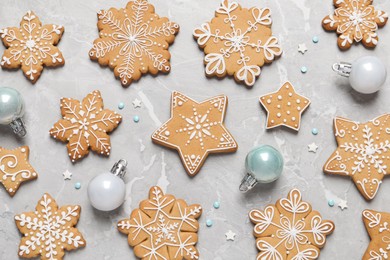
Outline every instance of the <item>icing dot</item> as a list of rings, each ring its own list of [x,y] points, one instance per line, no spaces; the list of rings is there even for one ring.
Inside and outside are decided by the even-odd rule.
[[[313,135],[317,135],[318,133],[318,129],[316,128],[312,128],[311,132],[312,132]]]
[[[279,94],[277,98],[279,99],[277,100],[282,100],[282,96],[280,95]]]
[[[308,70],[306,66],[302,66],[301,68],[301,72],[304,73],[306,73]]]
[[[319,37],[317,36],[313,36],[312,39],[313,43],[318,43],[319,41]]]
[[[180,100],[178,103],[179,106],[182,106],[183,104],[182,100],[181,102]]]
[[[281,113],[277,113],[277,116],[278,118],[281,117]]]
[[[122,102],[121,101],[118,105],[119,110],[120,109],[123,109],[125,106],[126,105]]]
[[[334,200],[330,199],[329,201],[328,199],[328,205],[331,207],[333,207],[335,204]]]
[[[207,219],[206,221],[206,225],[207,227],[211,227],[213,225],[213,221],[211,219]]]
[[[78,189],[77,190],[81,188],[81,183],[80,182],[76,182],[74,186],[76,188],[74,189]]]
[[[196,157],[193,153],[190,157],[191,159],[195,159]]]
[[[217,209],[220,207],[220,202],[219,201],[215,201],[213,204],[213,206],[216,210]]]
[[[170,134],[170,132],[168,131],[166,131],[164,132],[165,136],[169,136]]]
[[[271,99],[267,99],[267,103],[270,104],[271,103]]]
[[[133,121],[136,123],[138,123],[140,119],[139,120],[139,116],[136,115],[133,117]]]
[[[25,153],[27,151],[25,150],[27,149],[23,148],[22,147],[21,152]]]

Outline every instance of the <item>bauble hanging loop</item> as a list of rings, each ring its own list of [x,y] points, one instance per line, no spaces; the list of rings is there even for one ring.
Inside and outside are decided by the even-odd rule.
[[[374,56],[364,56],[360,58],[351,63],[345,62],[334,63],[332,67],[334,71],[338,72],[339,75],[343,76],[348,77],[351,87],[356,91],[365,94],[371,94],[376,92],[379,90],[386,80],[387,73],[386,68],[382,61],[378,58]]]
[[[12,88],[4,87],[0,87],[0,125],[9,125],[12,129],[14,133],[20,137],[24,137],[27,132],[22,118],[25,111],[25,107],[23,99],[20,93],[16,90]]]
[[[122,179],[126,173],[127,161],[122,159],[115,163],[110,172],[105,172],[93,178],[88,185],[87,194],[88,192],[88,197],[92,206],[97,209],[103,211],[111,211],[117,208],[123,204],[125,198],[126,190],[125,184]]]

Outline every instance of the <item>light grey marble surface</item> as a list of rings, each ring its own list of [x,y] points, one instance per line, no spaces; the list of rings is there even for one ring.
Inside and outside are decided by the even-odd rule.
[[[363,96],[353,92],[347,84],[347,79],[339,77],[330,69],[335,61],[351,61],[363,55],[375,55],[381,58],[389,69],[390,25],[379,31],[380,43],[374,51],[368,50],[361,45],[353,46],[348,52],[341,52],[336,45],[336,34],[324,32],[321,26],[322,18],[333,11],[332,1],[286,0],[240,0],[241,4],[247,7],[254,6],[269,7],[273,14],[273,32],[279,38],[284,51],[282,57],[269,66],[263,68],[262,74],[252,89],[247,89],[228,77],[223,80],[207,79],[204,75],[203,56],[192,36],[192,29],[213,17],[214,11],[219,4],[219,0],[182,0],[150,1],[155,5],[157,13],[179,23],[181,28],[174,44],[170,47],[172,67],[170,75],[146,76],[125,90],[110,69],[101,67],[89,59],[88,52],[98,34],[96,12],[111,7],[124,7],[127,1],[101,0],[60,0],[32,1],[0,0],[0,27],[17,26],[27,10],[31,9],[46,23],[64,25],[65,32],[59,45],[66,60],[65,67],[45,70],[35,86],[25,79],[21,71],[0,71],[0,85],[14,87],[24,95],[27,108],[26,121],[29,136],[22,140],[16,139],[7,128],[1,128],[0,145],[9,148],[27,144],[31,150],[30,161],[39,174],[39,178],[22,186],[12,199],[0,187],[0,259],[16,259],[20,236],[12,217],[17,213],[31,211],[44,192],[50,193],[61,204],[78,204],[83,207],[78,227],[87,241],[87,248],[66,253],[66,259],[136,259],[125,237],[116,230],[117,221],[128,216],[146,196],[150,187],[157,184],[168,192],[191,203],[199,203],[205,208],[201,217],[198,248],[202,259],[254,259],[257,252],[250,222],[247,215],[250,209],[263,207],[286,195],[292,187],[300,188],[304,198],[326,218],[335,221],[336,231],[328,238],[326,247],[321,251],[321,259],[360,259],[369,241],[361,219],[362,210],[368,208],[390,212],[389,194],[390,180],[385,180],[373,202],[365,202],[350,179],[324,175],[321,167],[336,147],[331,120],[337,115],[364,122],[389,111],[390,88],[388,79],[385,88],[375,95]],[[178,90],[199,101],[221,93],[230,97],[225,123],[240,146],[236,153],[210,156],[196,178],[187,177],[177,153],[151,143],[150,135],[170,116],[170,96],[172,90]],[[79,163],[72,164],[68,158],[65,145],[50,138],[48,131],[60,117],[59,102],[61,97],[81,98],[94,89],[101,91],[106,107],[117,110],[118,103],[124,101],[127,107],[120,112],[124,118],[122,123],[111,136],[112,152],[109,158],[103,158],[93,153]],[[286,80],[290,80],[299,92],[311,99],[312,104],[303,115],[301,128],[298,134],[283,128],[265,131],[265,114],[258,102],[259,96],[275,90]],[[130,162],[130,169],[125,178],[127,193],[125,204],[118,211],[105,214],[93,210],[87,201],[86,188],[89,180],[100,172],[110,169],[113,163],[122,157]],[[245,173],[244,160],[247,152],[258,144],[269,144],[278,148],[284,156],[285,168],[282,176],[275,184],[260,186],[244,196],[237,189]],[[342,212],[337,206],[330,208],[327,204],[328,199],[347,200],[349,207]],[[390,0],[376,0],[375,5],[380,9],[390,11]],[[313,141],[319,146],[318,153],[309,153],[306,146]],[[229,229],[237,234],[235,241],[226,241],[224,235]],[[304,55],[297,52],[298,43],[306,43],[309,51]],[[135,97],[143,101],[142,108],[134,109],[130,103]],[[64,181],[61,173],[68,170],[73,173],[72,181]],[[212,207],[215,200],[220,200],[222,206],[217,210]],[[205,226],[206,219],[212,219],[214,224],[210,229]],[[313,127],[320,129],[317,137],[310,134]],[[311,39],[316,34],[320,40],[318,44],[313,44]],[[82,189],[74,190],[74,182],[81,182]],[[137,125],[132,120],[133,115],[139,115],[140,121]],[[302,65],[308,68],[306,75],[299,72]]]

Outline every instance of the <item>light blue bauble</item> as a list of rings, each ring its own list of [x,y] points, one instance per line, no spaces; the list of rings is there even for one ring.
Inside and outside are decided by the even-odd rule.
[[[8,125],[15,120],[22,117],[24,113],[24,104],[23,99],[20,93],[16,90],[11,88],[5,87],[0,87],[0,124],[4,125]]]
[[[271,146],[267,145],[262,145],[250,151],[247,156],[245,162],[245,166],[248,174],[255,178],[257,182],[262,183],[268,183],[272,182],[276,180],[281,176],[283,169],[283,158],[279,151]]]

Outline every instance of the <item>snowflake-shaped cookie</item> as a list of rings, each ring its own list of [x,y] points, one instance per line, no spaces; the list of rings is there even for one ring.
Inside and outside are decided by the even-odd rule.
[[[353,42],[362,42],[364,46],[371,48],[375,47],[378,42],[378,36],[376,32],[378,30],[378,26],[381,27],[385,25],[388,19],[388,13],[376,9],[371,5],[374,0],[333,0],[336,9],[333,14],[325,17],[322,22],[324,29],[331,31],[336,31],[339,36],[337,41],[340,48],[345,50],[350,48]]]
[[[371,241],[362,259],[365,260],[384,260],[389,259],[390,255],[390,214],[385,212],[380,212],[372,210],[364,210],[362,214],[364,223],[367,231],[371,239]]]
[[[123,86],[129,86],[133,80],[138,80],[144,74],[148,72],[154,75],[160,71],[166,73],[170,71],[170,54],[168,50],[170,44],[172,44],[179,29],[178,24],[171,22],[165,17],[159,17],[154,11],[154,6],[149,4],[147,0],[136,0],[128,2],[126,8],[122,9],[111,8],[107,11],[102,9],[98,14],[98,20],[99,38],[94,41],[93,47],[90,51],[89,55],[92,60],[98,60],[99,64],[112,68],[116,77],[119,77]]]
[[[334,121],[334,130],[338,146],[337,150],[333,153],[324,166],[324,172],[330,174],[334,174],[346,176],[350,176],[363,196],[368,200],[373,199],[376,195],[383,178],[387,173],[390,162],[390,114],[386,114],[373,119],[366,123],[362,123],[354,122],[344,118],[336,117]]]
[[[233,76],[237,82],[241,82],[249,86],[253,86],[258,75],[259,77],[263,63],[271,63],[276,57],[283,53],[276,37],[272,36],[272,32],[270,28],[272,23],[270,9],[253,7],[249,9],[243,8],[236,2],[232,1],[224,0],[216,11],[215,16],[209,23],[205,23],[194,30],[194,36],[197,40],[199,46],[204,49],[206,55],[204,59],[206,75],[211,76],[223,77],[226,75]]]
[[[260,251],[257,257],[258,260],[302,260],[317,259],[320,253],[320,249],[325,245],[326,240],[326,236],[332,233],[335,227],[333,222],[328,220],[323,220],[318,211],[312,211],[310,204],[302,201],[300,190],[294,189],[289,192],[287,198],[278,199],[275,205],[269,205],[263,210],[252,210],[249,214],[250,220],[255,224],[254,233],[258,250]]]
[[[171,118],[152,134],[152,141],[163,146],[177,150],[188,174],[192,176],[197,175],[209,153],[224,153],[236,151],[238,147],[236,142],[223,123],[228,101],[227,97],[223,95],[213,97],[202,102],[197,102],[190,98],[178,92],[173,92],[171,102]]]
[[[70,251],[81,247],[85,247],[86,243],[82,235],[75,226],[79,219],[81,210],[80,206],[73,206],[69,205],[59,208],[54,199],[48,194],[44,194],[37,204],[35,212],[23,213],[15,216],[15,222],[20,232],[24,235],[19,246],[19,257],[31,258],[41,256],[41,260],[61,260],[65,254],[64,250]]]
[[[33,168],[28,161],[29,153],[29,146],[23,146],[13,150],[8,150],[0,147],[0,182],[6,189],[10,196],[14,196],[19,187],[23,182],[32,180],[37,178],[38,176]]]
[[[69,156],[74,163],[77,160],[81,159],[89,153],[89,146],[94,151],[100,154],[108,156],[110,153],[111,148],[110,139],[108,133],[112,131],[118,126],[122,119],[120,115],[115,112],[108,109],[104,109],[103,100],[99,91],[94,91],[85,97],[81,103],[77,100],[69,98],[62,98],[60,106],[63,119],[56,122],[50,132],[51,136],[63,142],[68,142],[67,147]]]
[[[43,69],[43,66],[54,67],[63,65],[65,62],[62,54],[56,46],[60,40],[65,29],[61,26],[49,24],[50,25],[43,25],[37,16],[32,11],[28,11],[26,15],[22,17],[20,28],[12,27],[1,29],[0,32],[1,39],[6,48],[0,64],[3,68],[12,69],[16,69],[21,67],[25,75],[31,82],[35,83],[38,79]]]
[[[134,252],[136,256],[143,259],[164,260],[199,259],[199,253],[195,246],[198,239],[197,234],[199,226],[197,219],[201,216],[202,210],[201,206],[196,204],[187,206],[186,202],[171,195],[165,195],[159,187],[155,186],[149,190],[149,199],[141,202],[138,209],[133,210],[129,219],[119,221],[118,226],[118,230],[123,233],[128,235],[128,243],[134,248]]]

